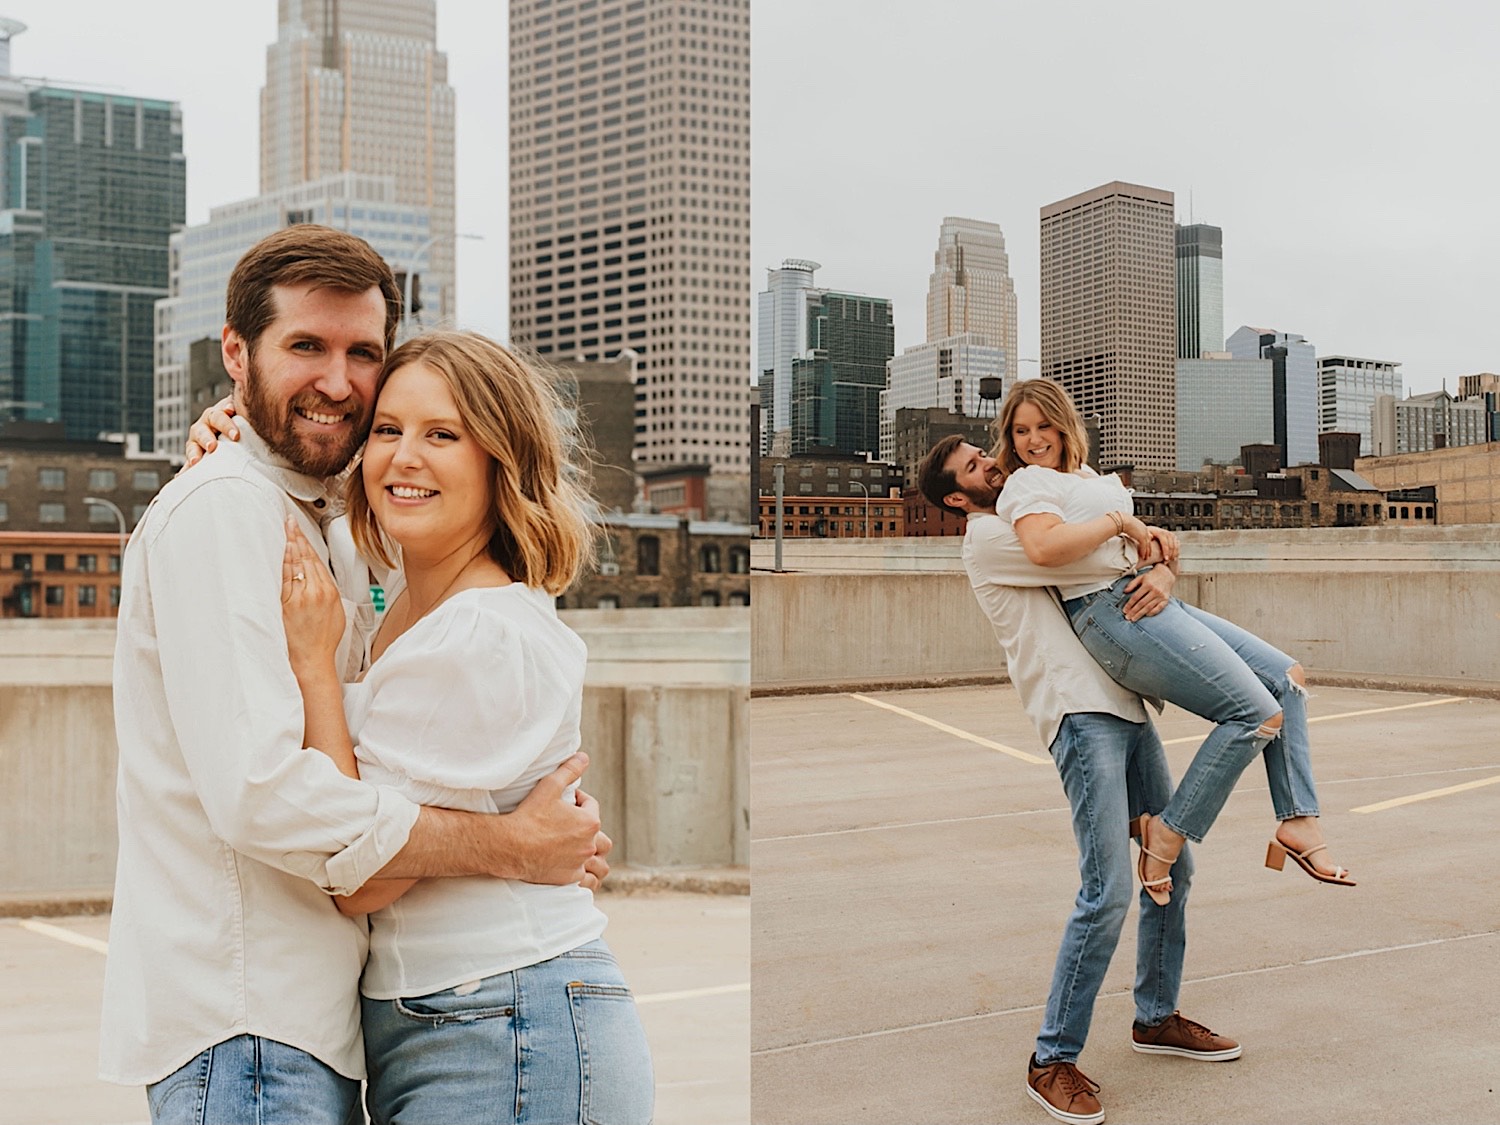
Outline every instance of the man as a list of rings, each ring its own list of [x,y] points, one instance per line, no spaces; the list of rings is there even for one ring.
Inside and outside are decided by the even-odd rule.
[[[1065,929],[1036,1047],[1028,1067],[1026,1092],[1057,1120],[1080,1125],[1103,1121],[1098,1086],[1077,1069],[1099,988],[1117,944],[1134,887],[1127,826],[1136,814],[1165,807],[1173,788],[1162,745],[1139,697],[1111,681],[1084,649],[1048,586],[1098,578],[1098,571],[1085,560],[1041,572],[1028,561],[1011,525],[994,513],[1000,482],[993,458],[954,435],[935,444],[919,467],[918,484],[928,501],[968,517],[962,557],[972,585],[1006,655],[1010,677],[1059,772],[1070,805],[1083,882]],[[1176,1013],[1185,944],[1185,909],[1193,867],[1186,847],[1173,865],[1170,903],[1160,907],[1141,894],[1133,1049],[1214,1062],[1238,1058],[1239,1045]],[[1130,612],[1152,612],[1176,579],[1167,566],[1155,566],[1139,578]]]
[[[238,263],[228,285],[222,356],[233,383],[241,438],[166,486],[139,523],[126,554],[114,676],[120,846],[103,1015],[101,1075],[112,1082],[147,1085],[153,1122],[359,1122],[359,1081],[364,1075],[357,988],[367,940],[363,922],[345,918],[326,895],[351,893],[371,878],[483,874],[548,883],[597,882],[607,870],[596,801],[561,799],[587,763],[581,754],[547,777],[511,815],[491,817],[416,806],[393,792],[344,777],[324,754],[304,748],[302,701],[288,662],[279,601],[286,518],[292,516],[334,571],[350,618],[338,656],[347,679],[360,673],[374,619],[367,572],[343,523],[329,525],[341,506],[338,477],[365,440],[380,366],[393,340],[401,299],[389,268],[365,242],[329,228],[296,225],[261,241]]]

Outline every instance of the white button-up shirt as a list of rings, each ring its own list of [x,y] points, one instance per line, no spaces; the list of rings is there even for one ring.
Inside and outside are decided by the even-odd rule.
[[[303,747],[303,700],[288,662],[280,599],[285,517],[293,514],[319,554],[330,559],[322,527],[341,505],[327,482],[298,473],[274,457],[242,417],[241,435],[163,487],[133,535],[124,560],[114,679],[118,771],[119,852],[101,1035],[101,1077],[124,1085],[157,1082],[215,1043],[248,1032],[304,1050],[350,1078],[364,1077],[357,985],[366,951],[365,925],[339,914],[327,893],[354,891],[404,846],[420,808],[397,792],[344,777],[323,753]],[[330,529],[331,563],[351,617],[338,656],[347,679],[364,663],[372,616],[366,571],[341,520]]]
[[[1010,677],[1046,749],[1050,747],[1067,713],[1107,713],[1139,724],[1148,718],[1140,697],[1112,681],[1078,640],[1065,613],[1047,587],[1059,583],[1082,583],[1102,576],[1095,554],[1062,567],[1041,568],[1030,562],[1011,524],[996,514],[969,514],[961,557],[977,599],[990,621],[1007,660]],[[1118,567],[1111,572],[1116,579],[1126,569]]]

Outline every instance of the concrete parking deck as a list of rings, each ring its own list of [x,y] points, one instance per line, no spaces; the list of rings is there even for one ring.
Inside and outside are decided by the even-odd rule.
[[[740,1125],[749,1119],[748,1023],[749,1019],[749,898],[741,895],[644,893],[600,895],[599,902],[611,919],[607,936],[635,992],[653,1051],[657,1082],[656,1125]],[[0,1062],[0,1120],[19,1125],[142,1125],[150,1119],[143,1092],[109,1085],[95,1080],[100,1000],[108,919],[102,916],[36,919],[0,918],[0,1040],[6,1047]]]
[[[1000,686],[760,698],[752,701],[753,945],[752,1095],[757,1125],[913,1125],[1049,1121],[1022,1089],[1061,931],[1077,887],[1076,852],[1061,786],[1009,684]],[[1110,1122],[1309,1123],[1500,1123],[1500,701],[1316,686],[1309,706],[1324,823],[1334,858],[1352,869],[1360,885],[1350,890],[1319,885],[1290,865],[1280,875],[1262,867],[1274,823],[1260,766],[1252,764],[1196,858],[1182,1011],[1245,1044],[1241,1060],[1216,1065],[1136,1054],[1129,1048],[1135,910],[1103,988],[1081,1069],[1096,1081]],[[1159,725],[1175,775],[1180,777],[1207,724],[1170,707]]]

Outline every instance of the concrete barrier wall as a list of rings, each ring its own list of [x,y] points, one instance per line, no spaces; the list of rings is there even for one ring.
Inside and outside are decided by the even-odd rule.
[[[748,744],[745,721],[749,677],[748,608],[568,611],[563,618],[590,643],[591,658],[584,698],[582,737],[592,762],[584,786],[600,800],[604,823],[617,845],[610,861],[639,868],[719,867],[748,865]],[[115,745],[110,684],[113,622],[0,620],[0,907],[6,899],[95,898],[109,895],[115,862]]]
[[[1500,694],[1500,528],[1483,525],[1447,528],[1329,529],[1300,532],[1185,532],[1179,593],[1184,600],[1241,624],[1300,659],[1315,677],[1394,686]],[[772,543],[754,542],[752,672],[757,690],[974,678],[1003,672],[1003,659],[962,573],[959,539],[831,540],[788,543],[783,552],[784,573],[771,573]]]

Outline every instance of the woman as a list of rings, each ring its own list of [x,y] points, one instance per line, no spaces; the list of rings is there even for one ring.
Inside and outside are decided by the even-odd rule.
[[[1309,756],[1304,677],[1301,665],[1243,629],[1161,593],[1129,595],[1133,574],[1059,590],[1076,634],[1115,681],[1143,695],[1166,699],[1216,723],[1163,810],[1138,822],[1142,850],[1138,870],[1144,888],[1159,905],[1170,901],[1170,869],[1187,838],[1202,841],[1241,773],[1258,752],[1264,758],[1278,827],[1268,847],[1267,866],[1281,871],[1288,856],[1313,878],[1332,885],[1355,886],[1346,869],[1326,863]],[[1059,566],[1098,552],[1102,568],[1132,570],[1153,534],[1133,513],[1131,496],[1114,474],[1104,478],[1082,464],[1087,444],[1081,416],[1058,384],[1039,379],[1017,383],[1004,401],[997,427],[996,460],[1007,476],[996,511],[1011,522],[1030,560],[1040,566]]]
[[[409,341],[389,356],[377,387],[372,426],[359,469],[350,478],[348,519],[362,555],[397,569],[363,680],[342,686],[332,658],[345,616],[332,576],[290,520],[283,574],[283,606],[290,657],[305,703],[305,744],[326,753],[344,773],[398,789],[421,804],[504,813],[578,747],[585,646],[556,616],[552,598],[571,583],[587,556],[590,537],[580,493],[565,475],[562,434],[545,383],[499,345],[472,333],[433,333]],[[370,950],[360,988],[369,1079],[367,1107],[373,1122],[648,1122],[654,1088],[649,1053],[635,1004],[601,935],[606,921],[586,889],[479,878],[373,881],[337,905],[346,914],[369,914]]]

